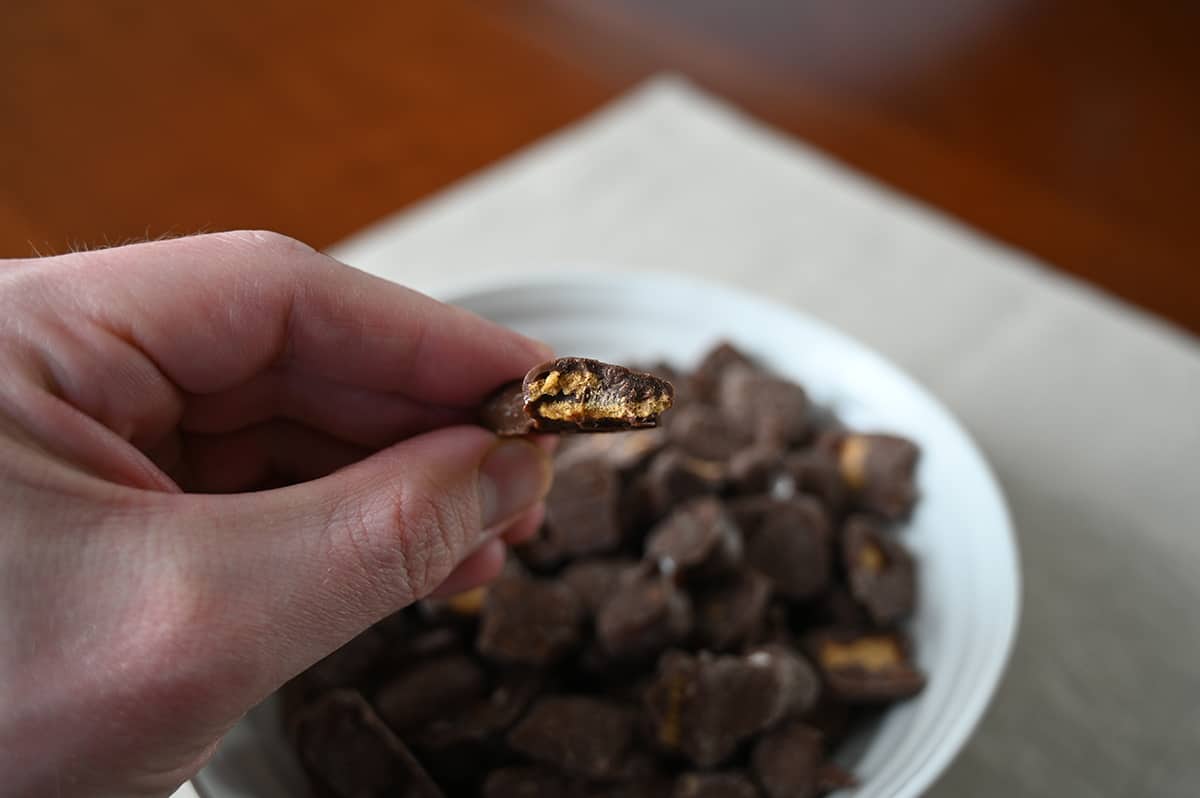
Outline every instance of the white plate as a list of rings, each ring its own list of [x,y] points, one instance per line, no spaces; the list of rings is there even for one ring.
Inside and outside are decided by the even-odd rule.
[[[930,677],[926,689],[916,698],[893,708],[867,736],[858,738],[843,755],[861,781],[854,798],[901,798],[920,795],[942,772],[969,737],[996,688],[1012,644],[1018,620],[1019,582],[1014,534],[1001,493],[981,453],[948,411],[922,388],[874,352],[833,329],[788,308],[715,284],[666,274],[624,274],[620,279],[600,274],[506,279],[503,287],[479,288],[449,297],[455,303],[549,343],[556,351],[620,362],[665,361],[688,368],[717,340],[729,339],[779,373],[802,383],[813,397],[855,428],[894,431],[915,440],[924,451],[917,476],[923,500],[901,537],[919,559],[919,608],[910,626],[918,662]],[[259,710],[239,726],[195,783],[207,798],[259,798],[297,794],[297,772],[273,731],[269,710]]]

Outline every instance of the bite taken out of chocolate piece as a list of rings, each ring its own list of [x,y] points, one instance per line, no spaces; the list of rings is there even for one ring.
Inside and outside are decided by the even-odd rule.
[[[608,700],[583,696],[558,695],[540,699],[508,735],[508,743],[513,750],[568,775],[596,779],[611,777],[618,773],[633,739],[636,714],[631,708]]]
[[[517,436],[537,432],[605,432],[657,427],[660,415],[672,407],[675,389],[669,381],[644,372],[587,358],[563,357],[534,366],[523,379],[500,386],[480,406],[477,416],[479,424],[501,436]]]
[[[843,563],[853,597],[869,614],[874,623],[881,626],[891,625],[909,616],[914,611],[916,586],[915,561],[901,543],[883,534],[878,524],[868,517],[857,515],[848,519],[844,525],[841,544]]]
[[[809,635],[806,640],[806,648],[822,673],[827,684],[837,698],[848,703],[884,703],[913,696],[924,688],[926,681],[924,676],[911,662],[905,642],[897,633],[883,632],[860,633],[843,630],[820,630]]]
[[[671,383],[650,374],[587,358],[562,357],[537,366],[528,372],[522,383],[524,411],[537,431],[596,431],[625,430],[656,426],[660,415],[672,406],[675,391]]]
[[[302,764],[311,777],[336,798],[371,798],[401,795],[417,798],[441,798],[442,792],[406,747],[379,718],[360,694],[352,690],[337,690],[327,694],[297,717],[294,733]]]
[[[503,663],[539,666],[549,665],[567,655],[579,642],[584,615],[581,603],[570,588],[558,581],[520,577],[503,577],[490,586],[482,612],[477,644],[479,652],[490,659]]]

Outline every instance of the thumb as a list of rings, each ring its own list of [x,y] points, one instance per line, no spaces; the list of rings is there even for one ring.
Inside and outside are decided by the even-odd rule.
[[[462,560],[546,495],[552,473],[546,452],[523,439],[500,439],[477,427],[458,426],[440,429],[409,439],[324,478],[278,490],[234,496],[185,496],[196,521],[207,528],[203,534],[189,536],[200,548],[190,560],[201,565],[204,614],[211,641],[220,640],[242,659],[252,650],[264,677],[277,684],[329,652],[374,622],[432,592]]]

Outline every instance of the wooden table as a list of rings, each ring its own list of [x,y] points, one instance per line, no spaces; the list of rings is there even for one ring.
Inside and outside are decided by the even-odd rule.
[[[1200,48],[1195,45],[1200,5],[1168,0],[694,0],[444,0],[397,2],[289,0],[182,2],[15,0],[0,7],[0,256],[23,256],[155,236],[237,227],[272,227],[322,247],[581,116],[654,72],[671,68],[869,174],[1165,317],[1200,333]]]

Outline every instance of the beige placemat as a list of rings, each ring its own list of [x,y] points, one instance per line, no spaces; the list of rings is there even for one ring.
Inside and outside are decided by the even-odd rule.
[[[1200,785],[1200,628],[1195,609],[1200,603],[1200,351],[1195,340],[976,234],[757,124],[675,78],[652,82],[585,121],[335,248],[334,254],[352,264],[432,293],[479,277],[600,267],[683,271],[720,279],[773,297],[832,323],[886,354],[930,388],[964,421],[998,471],[1018,526],[1025,590],[1022,626],[1009,672],[981,728],[931,796],[1193,796]]]

